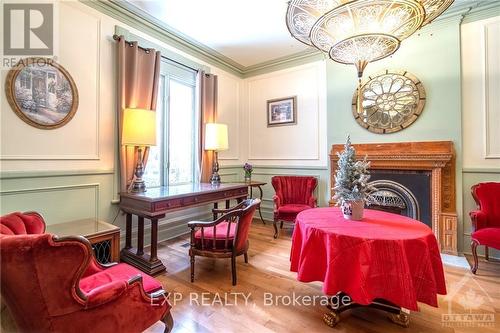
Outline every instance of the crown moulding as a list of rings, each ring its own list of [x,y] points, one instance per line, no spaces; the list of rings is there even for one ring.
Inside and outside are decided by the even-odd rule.
[[[246,78],[326,58],[318,50],[308,49],[297,53],[249,66],[244,66],[225,56],[213,49],[175,30],[159,20],[124,1],[78,0],[86,5],[97,10],[157,39],[178,49],[211,65],[219,68],[241,78]],[[484,15],[492,16],[496,9],[500,9],[500,1],[491,2],[487,1],[479,1],[472,3],[464,3],[457,6],[452,6],[433,22],[429,29],[434,25],[439,27],[443,24],[452,24],[460,23],[466,17],[483,18]],[[435,25],[439,22],[443,23]]]

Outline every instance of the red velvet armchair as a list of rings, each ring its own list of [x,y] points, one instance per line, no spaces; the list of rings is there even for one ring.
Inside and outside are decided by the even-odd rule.
[[[278,232],[277,223],[281,221],[280,230],[283,226],[283,221],[288,222],[295,222],[296,215],[304,210],[316,207],[317,201],[313,194],[314,191],[317,185],[317,180],[315,177],[307,176],[274,176],[272,179],[272,185],[275,190],[275,195],[273,196],[274,204],[274,217],[273,224],[275,232],[274,238],[278,238]]]
[[[494,182],[475,184],[472,188],[472,195],[478,206],[477,210],[470,212],[470,216],[472,224],[471,243],[474,264],[471,270],[475,275],[478,267],[477,246],[481,245],[485,246],[485,258],[489,261],[488,247],[492,247],[500,250],[500,183]]]
[[[231,208],[227,209],[213,209],[214,215],[223,214],[214,221],[205,222],[201,221],[192,221],[187,224],[191,229],[191,246],[189,252],[191,260],[191,282],[194,282],[194,273],[195,255],[216,258],[231,258],[232,276],[232,286],[236,285],[237,281],[236,268],[236,256],[244,255],[245,263],[248,263],[248,256],[247,252],[249,247],[248,237],[252,220],[256,209],[260,206],[260,199],[248,199]]]
[[[1,296],[11,313],[19,331],[29,332],[141,332],[161,319],[166,323],[165,332],[169,332],[173,325],[169,304],[166,300],[167,295],[158,281],[126,264],[101,265],[95,259],[90,244],[85,238],[77,236],[60,238],[50,234],[45,234],[45,224],[42,216],[33,212],[27,213],[14,213],[0,217],[1,283]]]

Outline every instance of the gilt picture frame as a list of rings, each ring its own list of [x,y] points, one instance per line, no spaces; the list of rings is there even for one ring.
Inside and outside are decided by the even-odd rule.
[[[33,57],[22,59],[9,72],[6,79],[5,89],[8,102],[16,115],[29,125],[41,129],[55,129],[63,126],[69,122],[74,116],[78,107],[79,99],[77,88],[73,79],[67,70],[52,59],[46,58]]]
[[[267,100],[267,126],[270,127],[278,126],[295,125],[297,122],[297,96],[292,96],[288,97],[269,100]]]

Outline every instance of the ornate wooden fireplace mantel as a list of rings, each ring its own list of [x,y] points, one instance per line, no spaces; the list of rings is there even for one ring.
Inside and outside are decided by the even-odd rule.
[[[455,155],[452,141],[432,141],[427,142],[382,143],[366,144],[354,144],[358,158],[363,158],[366,154],[371,162],[371,169],[387,170],[431,171],[431,192],[432,228],[437,238],[443,253],[457,254],[457,224],[456,201],[455,168]],[[331,183],[331,199],[333,194],[334,177],[338,159],[337,152],[343,150],[344,145],[333,145],[330,153],[331,169],[330,175]],[[329,204],[334,204],[333,198]]]

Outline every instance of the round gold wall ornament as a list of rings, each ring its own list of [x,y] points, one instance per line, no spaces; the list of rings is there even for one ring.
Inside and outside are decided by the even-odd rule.
[[[425,90],[420,80],[412,74],[405,71],[392,71],[387,70],[368,77],[361,86],[361,92],[362,107],[358,107],[358,88],[354,93],[352,101],[352,109],[353,115],[359,125],[365,128],[371,132],[381,134],[397,132],[406,128],[416,121],[424,109],[426,98]]]
[[[8,102],[13,110],[23,121],[32,126],[42,129],[54,129],[63,126],[71,120],[75,114],[78,107],[79,98],[77,88],[73,79],[67,70],[52,59],[48,58],[33,58],[21,59],[9,72],[6,79],[5,90]]]

